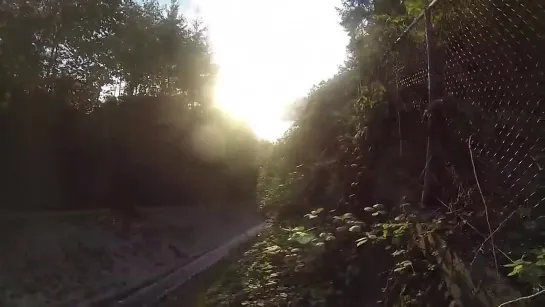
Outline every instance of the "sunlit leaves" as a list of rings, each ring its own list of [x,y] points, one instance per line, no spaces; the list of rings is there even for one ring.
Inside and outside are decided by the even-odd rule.
[[[313,213],[311,214],[317,215],[324,211],[324,208],[319,208],[310,212]]]
[[[412,262],[409,260],[405,260],[396,264],[396,267],[393,271],[397,273],[400,273],[404,271],[409,268],[412,268]]]
[[[373,212],[372,215],[373,216],[386,215],[387,213],[388,212],[384,211],[380,210],[382,211]]]
[[[312,210],[310,214],[305,214],[304,217],[309,219],[311,220],[317,218],[319,214],[323,212],[324,209],[323,208],[319,208],[315,210]]]
[[[265,248],[264,252],[271,254],[277,254],[280,250],[281,249],[278,245],[275,245]]]
[[[306,214],[303,216],[309,219],[314,219],[318,217],[317,215],[311,214]]]
[[[392,253],[392,256],[396,257],[397,256],[405,254],[407,251],[403,249],[399,250],[397,250]]]
[[[425,4],[425,1],[421,0],[406,0],[402,1],[404,2],[407,12],[410,16],[415,17],[421,13],[424,8]]]
[[[328,236],[324,239],[327,241],[334,241],[336,239],[335,236],[334,236],[330,235],[332,236]]]
[[[357,225],[353,225],[355,226],[351,226],[349,229],[350,232],[352,232],[356,233],[361,231],[361,226]]]
[[[293,241],[298,242],[298,243],[303,245],[308,244],[313,240],[316,238],[314,234],[308,231],[307,230],[306,232],[304,227],[300,226],[301,227],[296,227],[292,229],[288,229],[289,234],[288,241]]]
[[[361,238],[356,241],[356,246],[359,247],[365,244],[366,242],[367,244],[368,238],[364,237],[366,238]]]
[[[543,276],[545,276],[545,248],[537,248],[532,250],[530,254],[525,257],[516,260],[509,264],[504,265],[504,267],[510,268],[511,272],[507,276],[516,276],[521,279],[535,286],[540,286]]]
[[[384,205],[380,204],[375,204],[374,206],[373,204],[373,208],[377,210],[382,210],[384,207]]]

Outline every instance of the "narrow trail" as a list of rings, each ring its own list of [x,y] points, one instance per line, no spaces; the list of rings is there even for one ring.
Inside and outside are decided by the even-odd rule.
[[[220,246],[213,249],[199,257],[190,263],[173,271],[173,272],[138,290],[124,298],[116,301],[112,306],[129,306],[133,307],[142,306],[157,306],[162,307],[183,305],[189,307],[193,306],[196,302],[200,293],[206,290],[206,287],[213,283],[215,279],[230,262],[238,258],[242,253],[249,242],[254,238],[266,227],[266,223],[260,223],[238,234]]]
[[[125,296],[144,285],[152,284],[227,242],[260,222],[260,218],[255,214],[217,209],[189,207],[166,207],[145,210],[141,217],[133,221],[129,233],[124,233],[118,217],[113,213],[101,210],[82,213],[12,214],[0,214],[0,249],[11,252],[0,254],[0,302],[0,306],[111,306],[112,299]]]

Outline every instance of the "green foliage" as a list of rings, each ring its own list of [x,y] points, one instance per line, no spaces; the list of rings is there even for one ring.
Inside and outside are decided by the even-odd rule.
[[[267,306],[368,306],[377,303],[384,306],[446,306],[454,303],[446,298],[444,277],[451,283],[454,276],[442,276],[440,270],[448,270],[450,260],[441,258],[451,235],[465,244],[467,237],[461,229],[469,225],[466,218],[475,214],[469,207],[474,201],[461,183],[455,201],[459,207],[444,204],[451,212],[434,214],[413,206],[405,200],[396,205],[399,197],[407,195],[412,200],[421,199],[420,181],[427,140],[424,130],[412,135],[401,130],[401,122],[413,116],[417,118],[410,129],[425,129],[425,125],[420,126],[421,117],[392,103],[407,99],[407,90],[387,93],[381,81],[394,81],[384,75],[384,61],[395,58],[396,71],[405,74],[416,68],[414,56],[405,46],[425,53],[424,23],[419,23],[406,33],[401,48],[391,49],[394,43],[416,16],[423,13],[427,0],[343,0],[339,12],[342,25],[350,36],[349,60],[337,76],[314,87],[306,99],[306,104],[294,126],[280,141],[272,146],[271,153],[263,163],[259,184],[262,207],[272,218],[273,231],[240,262],[234,279],[224,280],[209,294],[211,306],[219,306],[218,295],[230,306],[248,305]],[[531,232],[532,236],[515,254],[528,255],[505,267],[511,268],[511,274],[539,289],[543,283],[543,249],[529,253],[536,245],[536,234],[544,231],[536,218],[521,223],[525,232],[518,231],[511,234],[517,241]],[[444,1],[433,9],[434,32],[438,49],[444,47],[449,33],[466,30],[458,29],[460,16],[475,14],[457,1]],[[484,126],[478,114],[461,104],[459,110],[474,124]],[[407,75],[402,83],[415,81]],[[386,51],[394,55],[385,59]],[[478,20],[483,29],[490,29]],[[434,239],[443,243],[438,247]]]
[[[212,64],[206,30],[200,21],[190,21],[181,14],[177,2],[172,1],[170,6],[161,7],[157,1],[120,1],[68,0],[64,1],[5,1],[0,3],[0,141],[3,149],[0,153],[0,184],[5,206],[26,208],[76,207],[154,205],[220,201],[254,204],[255,200],[258,143],[249,128],[230,119],[212,106],[212,88],[217,68]]]
[[[357,196],[350,190],[356,190],[360,187],[370,142],[379,141],[380,135],[374,135],[378,124],[388,118],[388,112],[384,107],[384,89],[378,84],[363,85],[357,71],[348,69],[313,88],[306,99],[306,104],[293,126],[282,139],[267,149],[267,153],[263,159],[258,182],[258,193],[261,207],[272,219],[272,229],[262,242],[256,244],[228,275],[208,293],[208,306],[242,306],[246,305],[277,306],[357,306],[361,299],[361,288],[371,281],[362,272],[367,271],[380,282],[374,282],[368,291],[379,293],[383,277],[378,270],[388,268],[392,259],[385,257],[378,262],[368,261],[377,250],[386,255],[393,253],[398,257],[405,255],[409,224],[404,221],[390,221],[389,209],[380,204],[373,205],[365,215],[349,211],[348,207],[356,208]]]
[[[332,292],[330,286],[315,279],[311,283],[307,278],[312,272],[316,272],[320,266],[319,259],[325,252],[325,247],[317,242],[308,230],[301,227],[297,227],[289,229],[283,229],[274,227],[264,238],[247,251],[244,258],[225,276],[229,276],[209,291],[207,304],[211,306],[282,306],[292,302],[300,301],[310,296],[311,305],[316,306],[323,303],[325,294]]]
[[[504,267],[511,268],[511,272],[507,276],[516,276],[522,280],[529,283],[537,289],[541,289],[541,285],[544,283],[545,273],[545,248],[538,248],[532,250],[528,256],[517,260],[512,263],[504,265]]]
[[[295,171],[285,174],[278,174],[276,175],[261,173],[259,180],[258,192],[260,196],[261,205],[262,209],[266,212],[272,213],[281,211],[283,207],[287,207],[297,205],[292,202],[297,201],[296,196],[301,193],[301,189],[303,185],[304,177],[302,173]]]
[[[408,15],[412,17],[415,17],[419,15],[423,10],[425,5],[425,1],[421,0],[403,0]]]

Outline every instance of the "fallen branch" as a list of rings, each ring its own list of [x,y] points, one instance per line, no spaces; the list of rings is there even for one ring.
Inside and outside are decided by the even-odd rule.
[[[503,303],[497,306],[500,307],[501,307],[524,300],[531,299],[540,295],[544,293],[545,293],[545,289],[538,292],[528,296],[522,297],[509,301]]]
[[[454,211],[451,211],[466,224],[472,228],[477,234],[484,238],[485,238],[485,242],[491,237],[489,236],[487,237],[460,214]],[[499,251],[502,255],[508,259],[509,261],[514,262],[514,260],[509,257],[505,252],[498,247],[494,245],[494,248]],[[473,260],[470,265],[470,271],[475,260],[479,250],[481,250],[483,245],[481,245],[481,246],[477,251],[476,255],[474,256]],[[437,199],[441,204],[447,208],[450,208],[441,199],[437,198]]]
[[[517,212],[517,210],[514,210],[507,216],[489,236],[487,236],[480,246],[475,255],[470,265],[471,266],[472,266],[476,258],[479,251],[482,250],[483,247],[487,241],[491,239],[496,232],[505,224],[505,222]],[[509,257],[505,257],[508,259],[511,261],[512,261]]]
[[[488,207],[483,193],[479,182],[474,161],[473,153],[471,147],[471,140],[472,136],[471,135],[468,141],[468,145],[474,174],[476,182],[482,201],[485,208],[485,215],[489,230],[492,249],[495,264],[497,273],[499,276],[499,271],[496,253],[494,241],[493,236],[492,228],[490,223],[488,211]]]

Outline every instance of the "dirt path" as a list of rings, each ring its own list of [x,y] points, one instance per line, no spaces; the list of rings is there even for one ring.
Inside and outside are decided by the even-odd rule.
[[[182,285],[150,306],[157,307],[197,307],[201,306],[207,291],[229,268],[232,265],[250,248],[252,244],[256,242],[257,238],[253,238],[235,248],[226,256],[209,268]]]
[[[130,289],[169,273],[174,269],[190,262],[207,251],[213,249],[258,221],[257,215],[235,212],[231,210],[215,210],[184,207],[171,208],[149,210],[133,223],[129,233],[123,233],[118,217],[110,212],[100,211],[77,214],[17,215],[0,215],[0,306],[81,306]]]
[[[165,277],[155,281],[149,285],[140,289],[127,296],[107,304],[108,306],[127,307],[158,306],[163,306],[165,303],[179,305],[183,302],[183,306],[190,307],[197,297],[197,293],[203,293],[210,282],[219,277],[223,266],[224,267],[230,262],[239,257],[243,250],[247,248],[249,242],[253,242],[266,226],[266,223],[260,223],[249,228],[235,236],[221,245],[209,251],[192,262],[177,269],[173,272]]]

